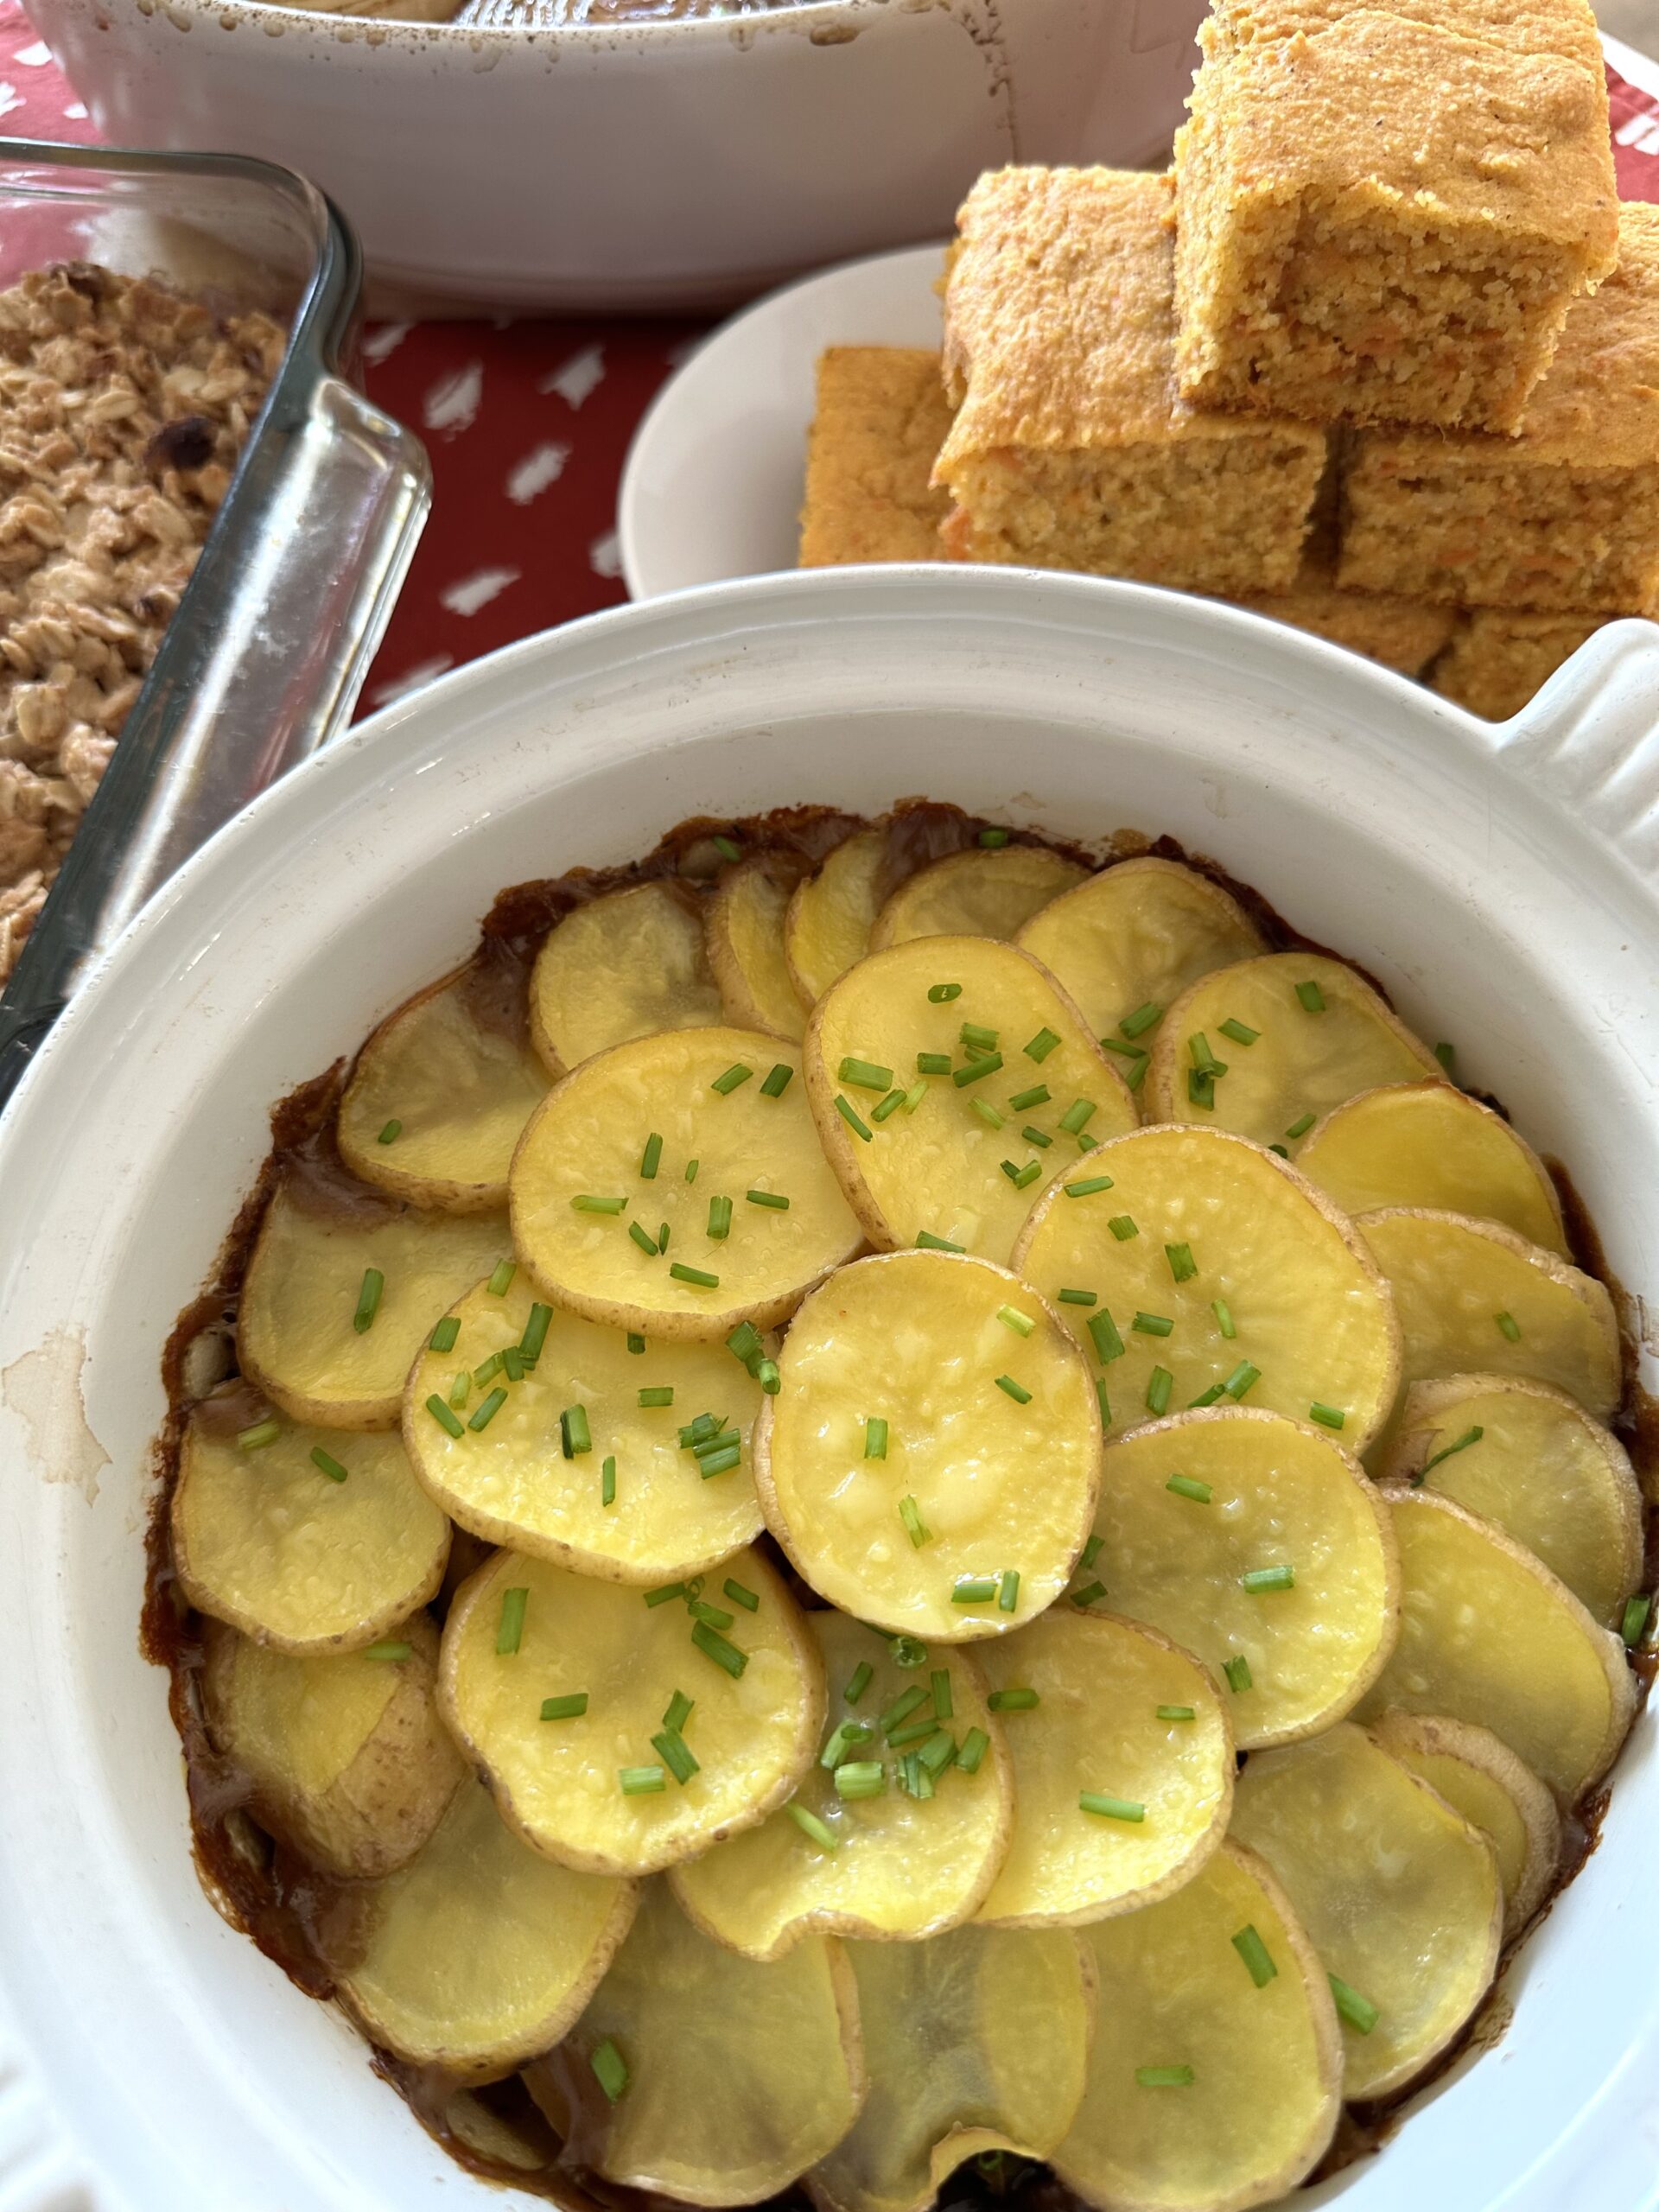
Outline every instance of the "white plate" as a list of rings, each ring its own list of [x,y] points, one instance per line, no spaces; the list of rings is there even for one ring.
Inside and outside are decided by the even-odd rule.
[[[814,413],[816,364],[830,345],[938,346],[941,334],[940,304],[934,288],[943,265],[943,245],[913,248],[844,264],[771,294],[717,329],[663,388],[637,432],[627,456],[618,503],[622,571],[632,598],[641,601],[680,588],[796,567],[807,432]]]

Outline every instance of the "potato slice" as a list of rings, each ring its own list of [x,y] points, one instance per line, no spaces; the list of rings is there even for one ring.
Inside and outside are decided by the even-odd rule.
[[[1403,1595],[1401,1635],[1392,1659],[1358,1711],[1363,1719],[1395,1709],[1440,1714],[1489,1728],[1566,1802],[1574,1802],[1611,1764],[1636,1709],[1636,1688],[1621,1640],[1599,1626],[1561,1582],[1513,1540],[1441,1496],[1390,1484],[1383,1492],[1393,1517],[1402,1561]]]
[[[1078,1937],[1062,1930],[994,1930],[969,1926],[922,1944],[849,1943],[870,2084],[869,2094],[854,2128],[806,2178],[806,2187],[821,2212],[923,2212],[954,2171],[970,2157],[1000,2150],[1044,2158],[1065,2133],[1081,2097],[1095,2009],[1095,1982]]]
[[[785,952],[785,918],[797,875],[779,856],[757,855],[725,872],[706,915],[706,938],[709,963],[720,989],[726,1020],[734,1026],[774,1034],[798,1043],[804,1033],[806,1014],[786,963]]]
[[[1189,1884],[1145,1910],[1093,1925],[1084,1933],[1104,1994],[1079,2116],[1052,2158],[1060,2179],[1084,2201],[1107,2212],[1217,2212],[1266,2203],[1297,2187],[1329,2146],[1339,2112],[1343,2063],[1339,2028],[1325,1970],[1265,1862],[1229,1840]],[[1252,1929],[1277,1972],[1259,1986],[1232,1939]]]
[[[1620,1345],[1611,1297],[1601,1282],[1496,1224],[1425,1209],[1395,1207],[1365,1215],[1355,1223],[1393,1291],[1402,1339],[1402,1378],[1407,1383],[1478,1370],[1525,1376],[1563,1387],[1599,1420],[1610,1416],[1622,1398]]]
[[[399,1437],[344,1433],[276,1421],[246,1389],[232,1385],[197,1405],[186,1427],[170,1512],[173,1558],[183,1592],[198,1609],[278,1649],[296,1653],[353,1649],[374,1641],[434,1596],[442,1583],[451,1543],[448,1521],[416,1484]]]
[[[466,2081],[497,2079],[558,2040],[581,2015],[635,1916],[638,1886],[630,1881],[573,1872],[532,1852],[504,1824],[486,1787],[471,1779],[457,1790],[431,1838],[408,1864],[353,1898],[329,1944],[340,1994],[372,2040],[414,2064],[441,2068]]]
[[[1352,1708],[1387,1662],[1398,1631],[1399,1566],[1389,1515],[1356,1462],[1327,1434],[1258,1409],[1197,1411],[1145,1427],[1105,1449],[1095,1554],[1090,1571],[1113,1611],[1147,1623],[1200,1658],[1228,1688],[1228,1713],[1238,1746],[1249,1751],[1318,1732]],[[1289,1567],[1292,1586],[1253,1589],[1247,1577]]]
[[[995,849],[975,846],[938,860],[909,877],[887,899],[874,919],[869,941],[872,952],[930,936],[979,936],[1007,941],[1049,901],[1086,880],[1090,871],[1040,845],[1009,845]]]
[[[1030,956],[989,939],[957,937],[908,943],[858,963],[816,1007],[803,1052],[808,1090],[823,1147],[872,1243],[891,1250],[931,1236],[1003,1263],[1034,1201],[1050,1181],[1090,1173],[1094,1144],[1135,1127],[1139,1116],[1122,1077],[1104,1059],[1072,1003]],[[998,1040],[976,1063],[961,1034],[965,1026]],[[954,1078],[978,1064],[992,1071],[959,1085]],[[879,1085],[883,1076],[906,1095],[901,1106]],[[936,1002],[931,989],[958,986],[958,995]],[[930,1059],[954,1071],[928,1076],[921,1068]]]
[[[249,1778],[252,1807],[262,1823],[318,1866],[343,1878],[379,1878],[407,1862],[425,1844],[462,1778],[463,1764],[438,1714],[435,1694],[436,1631],[425,1614],[415,1614],[386,1649],[404,1650],[403,1658],[356,1653],[296,1658],[257,1644],[213,1622],[204,1635],[203,1707],[211,1740]]]
[[[1378,1480],[1407,1482],[1445,1495],[1501,1529],[1539,1557],[1604,1626],[1618,1626],[1627,1599],[1639,1587],[1643,1567],[1643,1500],[1624,1446],[1563,1390],[1522,1378],[1487,1374],[1456,1376],[1412,1384],[1376,1471]]]
[[[1097,1363],[1114,1433],[1167,1411],[1238,1400],[1300,1420],[1340,1415],[1344,1446],[1358,1454],[1375,1434],[1395,1397],[1400,1332],[1382,1273],[1351,1225],[1299,1175],[1254,1145],[1224,1133],[1166,1126],[1142,1130],[1105,1146],[1090,1158],[1084,1179],[1111,1179],[1106,1189],[1051,1191],[1036,1208],[1015,1249],[1013,1266],[1049,1299]]]
[[[439,1692],[448,1724],[489,1779],[505,1818],[536,1848],[582,1871],[638,1875],[669,1866],[760,1821],[792,1795],[820,1745],[825,1690],[819,1652],[780,1579],[759,1552],[741,1550],[728,1561],[724,1578],[652,1603],[657,1594],[577,1574],[518,1553],[500,1551],[457,1594],[444,1629]],[[728,1581],[760,1601],[753,1610],[725,1594]],[[671,1729],[666,1716],[689,1699],[696,1711]],[[580,1713],[545,1710],[584,1697]]]
[[[510,1230],[499,1214],[466,1216],[418,1211],[363,1196],[361,1203],[337,1204],[316,1198],[292,1175],[279,1186],[266,1211],[243,1286],[237,1333],[241,1372],[292,1421],[348,1430],[394,1429],[409,1370],[431,1328],[461,1291],[512,1253]]]
[[[1502,1116],[1440,1079],[1390,1084],[1358,1094],[1329,1113],[1309,1133],[1295,1155],[1300,1170],[1350,1215],[1396,1206],[1440,1208],[1499,1224],[1565,1259],[1569,1257],[1559,1198],[1543,1163]]]
[[[842,1270],[801,1309],[783,1344],[781,1389],[763,1414],[755,1435],[755,1484],[768,1525],[804,1579],[835,1606],[889,1630],[950,1643],[1001,1635],[1031,1619],[1064,1590],[1092,1520],[1098,1476],[1099,1412],[1084,1362],[1052,1311],[1007,1271],[966,1255],[914,1252],[872,1256]]]
[[[1554,1881],[1560,1859],[1561,1822],[1551,1791],[1488,1729],[1438,1716],[1389,1712],[1373,1723],[1371,1733],[1391,1757],[1435,1789],[1464,1819],[1484,1834],[1495,1850],[1504,1898],[1505,1940],[1519,1933],[1539,1908]]]
[[[395,1012],[367,1039],[338,1108],[338,1141],[341,1155],[353,1173],[415,1205],[465,1212],[499,1211],[505,1205],[508,1165],[524,1123],[549,1086],[545,1071],[530,1047],[524,1018],[522,970],[479,963],[428,988]]]
[[[1355,1726],[1345,1722],[1305,1743],[1253,1756],[1240,1776],[1232,1825],[1236,1838],[1268,1861],[1325,1967],[1361,2001],[1356,2008],[1335,1990],[1343,2024],[1344,2096],[1363,2101],[1390,2094],[1417,2075],[1459,2033],[1491,1985],[1499,1953],[1503,1900],[1495,1855],[1488,1840]]]
[[[831,850],[815,874],[801,881],[791,897],[785,920],[785,944],[786,964],[798,995],[809,1009],[853,963],[868,953],[870,931],[881,903],[881,887],[887,869],[888,836],[885,826],[860,830]]]
[[[1146,1626],[1114,1617],[1053,1612],[980,1654],[994,1695],[1023,1688],[1038,1693],[1034,1710],[1011,1709],[1007,1732],[1014,1769],[1016,1815],[1009,1853],[977,1918],[1001,1926],[1080,1925],[1147,1905],[1192,1878],[1221,1843],[1232,1803],[1236,1758],[1229,1719],[1211,1679],[1196,1660]]]
[[[638,1338],[543,1306],[536,1326],[546,1325],[534,1368],[516,1382],[491,1364],[508,1346],[523,1347],[535,1303],[535,1290],[521,1273],[501,1297],[478,1285],[452,1311],[460,1328],[453,1346],[441,1353],[426,1345],[411,1374],[404,1406],[404,1433],[414,1469],[444,1511],[473,1534],[607,1580],[654,1585],[706,1570],[753,1539],[764,1526],[751,1472],[751,1432],[763,1395],[745,1365],[721,1344],[648,1341],[636,1352]],[[734,1436],[741,1457],[711,1453],[723,1471],[705,1479],[701,1459],[681,1435],[703,1415],[715,1416],[715,1435]],[[430,1407],[449,1408],[457,1376],[470,1375],[454,1433]],[[562,1418],[578,1408],[587,1421],[566,1457]],[[481,1432],[470,1427],[496,1389],[506,1395]],[[670,1402],[641,1402],[670,1391]]]
[[[1430,1050],[1404,1027],[1381,997],[1352,968],[1328,957],[1295,952],[1267,955],[1211,971],[1170,1005],[1158,1027],[1145,1084],[1147,1118],[1201,1124],[1249,1136],[1263,1144],[1289,1144],[1317,1118],[1360,1091],[1441,1072]],[[1207,1086],[1199,1080],[1195,1058],[1205,1047],[1227,1071]],[[1255,1033],[1249,1044],[1240,1043],[1222,1027],[1228,1021]]]
[[[984,1680],[967,1652],[941,1649],[928,1674],[899,1669],[884,1638],[842,1614],[822,1610],[804,1616],[823,1657],[830,1690],[825,1747],[791,1803],[760,1826],[672,1869],[669,1878],[684,1910],[709,1936],[762,1962],[779,1958],[810,1931],[909,1942],[931,1937],[970,1918],[985,1897],[1005,1855],[1013,1821],[1012,1774],[1000,1724],[987,1708]],[[923,1723],[956,1745],[929,1799],[911,1794],[917,1770],[902,1771],[906,1751],[891,1746],[891,1736],[909,1730],[912,1756],[931,1744]],[[877,1795],[843,1796],[833,1775],[850,1763],[861,1787],[874,1765],[881,1781]],[[798,1826],[791,1807],[810,1812],[836,1840],[830,1851]],[[928,1777],[944,1751],[941,1745],[929,1750]]]
[[[530,988],[531,1034],[536,1049],[555,1076],[616,1045],[662,1033],[721,1023],[721,995],[706,951],[702,901],[694,890],[677,880],[663,879],[602,895],[574,910],[550,932],[536,961]]]
[[[1247,959],[1264,950],[1260,933],[1235,899],[1195,870],[1160,858],[1142,855],[1112,865],[1051,901],[1020,928],[1014,941],[1045,964],[1075,1000],[1096,1034],[1118,1036],[1120,1024],[1149,1004],[1167,1007],[1187,986],[1213,969]]]
[[[663,1338],[723,1339],[743,1319],[766,1329],[786,1319],[809,1288],[859,1249],[863,1235],[817,1142],[796,1049],[774,1037],[721,1026],[640,1039],[594,1058],[556,1085],[530,1124],[515,1157],[510,1184],[514,1238],[532,1274],[556,1301],[595,1321]],[[625,1201],[622,1213],[591,1210],[583,1200]]]

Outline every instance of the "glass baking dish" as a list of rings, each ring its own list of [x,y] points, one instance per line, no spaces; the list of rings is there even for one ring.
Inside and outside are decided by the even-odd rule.
[[[182,861],[252,797],[337,731],[349,716],[430,506],[429,467],[419,442],[352,387],[362,258],[353,233],[323,194],[291,172],[239,156],[84,149],[0,137],[0,289],[50,262],[77,259],[162,280],[226,313],[262,308],[289,326],[289,346],[198,561],[105,772],[0,1001],[0,1108],[85,969]]]

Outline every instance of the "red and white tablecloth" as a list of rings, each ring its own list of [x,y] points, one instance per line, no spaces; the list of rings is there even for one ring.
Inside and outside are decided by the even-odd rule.
[[[560,318],[378,325],[365,339],[365,384],[372,397],[425,440],[435,476],[433,513],[365,693],[368,706],[511,640],[623,601],[613,523],[618,482],[629,441],[647,403],[707,325],[685,320]],[[89,143],[98,134],[16,0],[0,0],[0,131],[47,139]],[[1659,67],[1618,52],[1608,70],[1618,181],[1624,198],[1659,200]]]

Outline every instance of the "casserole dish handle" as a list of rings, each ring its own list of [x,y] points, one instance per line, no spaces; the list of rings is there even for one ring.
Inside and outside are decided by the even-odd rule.
[[[0,1003],[0,1109],[88,965],[188,857],[264,788],[337,732],[349,717],[410,563],[430,502],[429,464],[417,440],[334,373],[312,379],[251,446],[229,500],[246,556],[231,564],[203,559],[187,598],[191,620],[170,624],[146,683]]]

